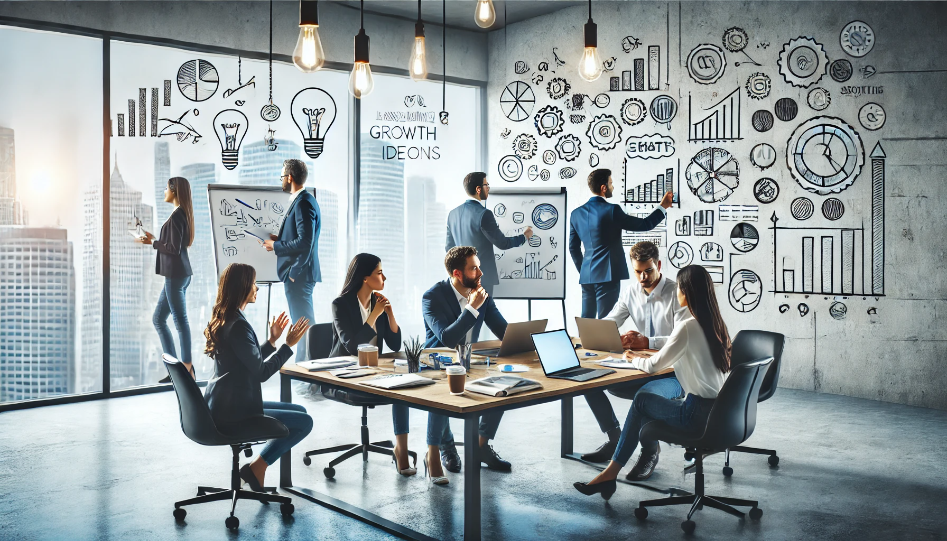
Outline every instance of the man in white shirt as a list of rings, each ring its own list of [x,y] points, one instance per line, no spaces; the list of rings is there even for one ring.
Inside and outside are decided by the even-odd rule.
[[[603,319],[614,320],[619,327],[630,319],[634,327],[621,336],[624,349],[661,349],[665,344],[682,312],[678,301],[676,282],[662,274],[658,247],[651,242],[643,241],[634,245],[628,253],[634,272],[635,282],[626,282],[615,305]],[[604,391],[594,391],[586,395],[586,399],[602,431],[608,435],[609,440],[595,451],[581,455],[583,459],[592,462],[605,462],[611,459],[621,432],[618,420]],[[664,387],[656,380],[640,388],[646,392],[655,392],[659,395]]]

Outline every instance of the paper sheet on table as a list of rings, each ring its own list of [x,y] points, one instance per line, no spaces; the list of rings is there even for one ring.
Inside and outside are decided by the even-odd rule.
[[[620,357],[611,356],[607,359],[598,362],[600,365],[611,368],[624,369],[636,369],[631,362]]]

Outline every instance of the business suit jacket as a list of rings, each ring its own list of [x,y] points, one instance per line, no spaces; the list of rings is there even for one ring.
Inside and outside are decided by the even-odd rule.
[[[374,329],[368,324],[362,322],[359,301],[356,294],[352,293],[348,295],[339,297],[332,301],[333,329],[332,345],[330,357],[350,355],[357,355],[357,346],[366,343],[377,337],[376,343],[379,350],[379,354],[383,353],[385,343],[394,352],[400,351],[402,345],[401,330],[400,325],[397,333],[392,331],[387,313],[383,313],[376,320]],[[373,310],[378,299],[372,294],[369,311]]]
[[[293,201],[288,208],[277,239],[274,243],[274,251],[277,256],[277,264],[278,276],[282,282],[289,282],[291,278],[295,281],[303,280],[314,283],[321,282],[321,272],[318,254],[318,242],[321,230],[321,215],[320,208],[315,198],[309,190],[304,189]]]
[[[493,212],[484,207],[480,202],[469,199],[464,203],[450,211],[447,222],[447,230],[446,251],[456,246],[471,246],[476,248],[481,264],[480,268],[483,273],[481,284],[486,286],[499,284],[499,279],[494,252],[494,246],[502,250],[506,250],[523,245],[526,241],[526,237],[522,234],[510,237],[505,236],[499,228]]]
[[[172,278],[182,278],[193,274],[188,255],[187,246],[190,236],[190,232],[184,211],[179,206],[171,214],[162,227],[158,238],[152,241],[152,246],[157,252],[155,268],[156,274]]]
[[[475,325],[479,321],[485,323],[494,334],[502,340],[507,326],[507,322],[497,308],[491,295],[478,310],[479,317],[475,317],[468,309],[461,310],[450,279],[437,283],[422,296],[422,310],[425,328],[425,347],[455,347]]]
[[[263,415],[261,384],[275,374],[293,354],[292,349],[284,344],[277,350],[267,341],[258,344],[254,330],[240,311],[224,325],[219,334],[215,362],[215,379],[208,383],[204,396],[216,424],[221,425],[237,423],[252,416]]]
[[[569,250],[576,268],[580,273],[580,284],[602,283],[627,279],[629,275],[621,240],[622,231],[649,231],[661,223],[665,217],[664,209],[658,208],[645,219],[627,215],[621,206],[609,203],[601,196],[593,196],[588,202],[573,211],[570,218],[570,227]],[[581,249],[584,244],[585,252]]]

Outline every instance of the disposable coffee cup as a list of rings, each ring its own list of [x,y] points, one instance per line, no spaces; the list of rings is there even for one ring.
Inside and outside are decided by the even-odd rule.
[[[368,344],[363,344],[358,346],[358,366],[378,366],[378,347]]]
[[[448,378],[449,391],[451,395],[460,395],[464,394],[466,379],[466,370],[463,366],[457,365],[453,365],[446,368],[447,380]]]

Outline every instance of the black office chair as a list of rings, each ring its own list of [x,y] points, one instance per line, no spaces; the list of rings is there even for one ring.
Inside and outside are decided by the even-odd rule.
[[[750,507],[749,516],[756,521],[763,515],[757,501],[704,495],[703,455],[736,446],[750,437],[755,427],[757,405],[760,387],[773,360],[771,357],[734,366],[719,393],[710,412],[706,427],[701,431],[673,427],[662,421],[652,421],[643,426],[640,433],[640,439],[646,441],[658,440],[681,445],[687,448],[694,454],[696,463],[695,492],[690,494],[640,502],[634,513],[639,520],[648,517],[648,507],[690,504],[691,508],[681,526],[685,533],[693,533],[696,524],[691,520],[693,513],[705,505],[744,519],[745,514],[732,506]]]
[[[771,366],[767,372],[759,392],[759,403],[767,400],[775,393],[778,383],[781,356],[783,352],[785,343],[785,336],[781,334],[772,332],[755,330],[744,330],[738,332],[732,343],[731,364],[735,366],[761,358],[770,357],[774,359]],[[740,446],[736,446],[725,450],[725,465],[722,472],[726,476],[731,476],[733,472],[730,463],[730,452],[740,452],[752,454],[768,455],[768,463],[772,466],[778,466],[779,458],[775,450],[764,449]]]
[[[331,479],[335,476],[335,466],[354,456],[361,454],[364,461],[368,461],[368,452],[394,457],[393,444],[390,440],[375,442],[370,442],[368,424],[368,410],[380,406],[393,404],[392,402],[380,396],[341,388],[323,387],[322,394],[326,399],[362,408],[361,425],[361,442],[319,449],[306,452],[302,460],[307,467],[311,464],[311,456],[322,454],[341,452],[342,454],[331,460],[323,471],[326,478]],[[308,359],[321,359],[329,357],[332,341],[333,323],[315,324],[308,330]],[[413,460],[413,467],[417,462],[417,454],[411,450],[407,452]]]
[[[170,376],[178,400],[181,426],[185,435],[193,441],[202,445],[215,446],[230,445],[233,455],[230,489],[198,486],[197,497],[175,502],[173,515],[177,521],[183,521],[187,513],[183,506],[225,500],[232,501],[231,514],[225,521],[226,528],[236,530],[239,526],[239,519],[233,514],[238,499],[256,500],[266,504],[270,502],[279,503],[281,513],[285,516],[293,515],[294,509],[291,498],[276,494],[276,488],[264,487],[265,492],[258,492],[241,489],[241,479],[239,475],[239,455],[242,450],[248,458],[252,454],[251,445],[263,443],[267,440],[288,436],[290,431],[277,419],[262,415],[244,421],[238,426],[217,427],[199,387],[183,364],[169,355],[163,355],[163,359]]]

